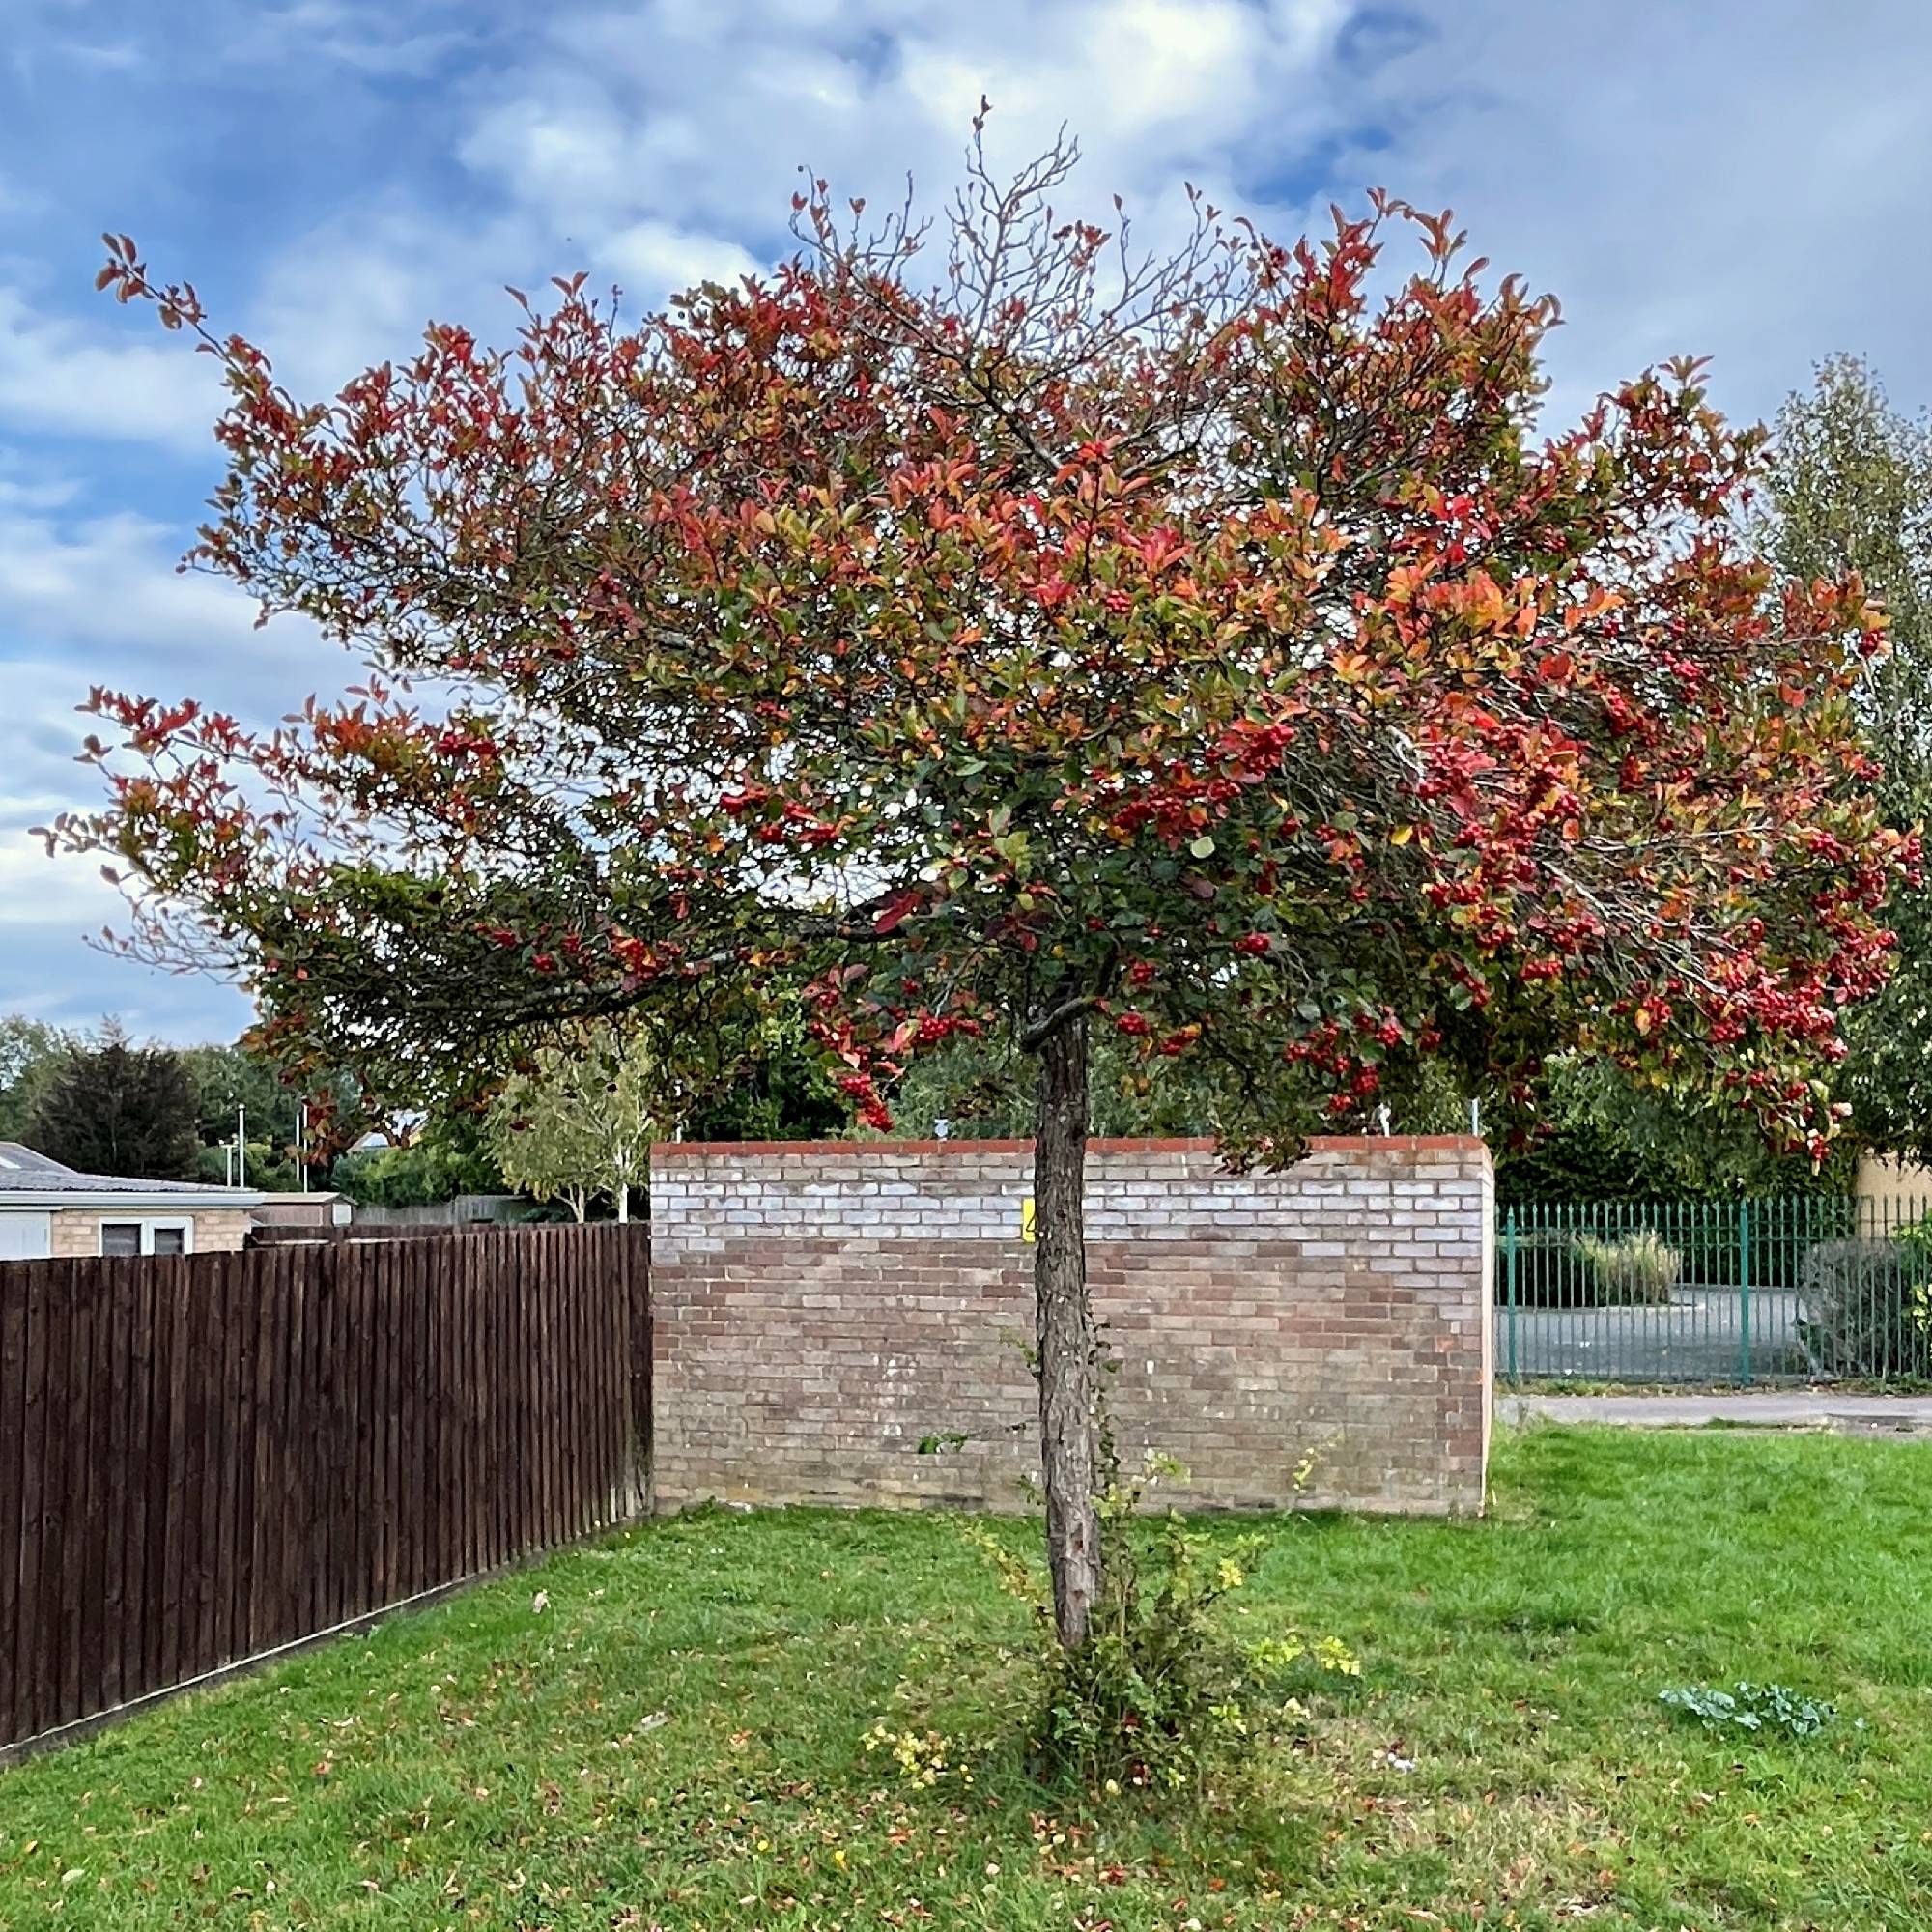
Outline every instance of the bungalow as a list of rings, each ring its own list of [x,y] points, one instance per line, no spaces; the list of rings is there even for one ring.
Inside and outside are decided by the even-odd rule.
[[[251,1190],[189,1182],[82,1174],[16,1143],[0,1142],[0,1261],[58,1257],[168,1255],[242,1249],[261,1193]]]

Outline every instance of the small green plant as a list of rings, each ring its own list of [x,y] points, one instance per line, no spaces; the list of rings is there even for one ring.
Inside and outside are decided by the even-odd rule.
[[[905,1781],[927,1789],[948,1780],[969,1788],[974,1782],[973,1761],[976,1749],[935,1730],[895,1729],[883,1719],[873,1722],[861,1741],[867,1753],[886,1753],[894,1760]],[[983,1755],[985,1747],[981,1746],[976,1754]]]
[[[1932,1214],[1926,1214],[1897,1226],[1892,1236],[1916,1272],[1922,1275],[1932,1270]]]
[[[1590,1235],[1578,1237],[1575,1251],[1591,1271],[1604,1303],[1665,1303],[1681,1273],[1683,1257],[1654,1230],[1642,1229],[1608,1241]]]
[[[1287,1634],[1247,1640],[1229,1631],[1216,1613],[1226,1597],[1242,1588],[1262,1539],[1252,1534],[1214,1548],[1174,1513],[1152,1518],[1142,1511],[1148,1491],[1163,1479],[1185,1474],[1173,1460],[1150,1455],[1136,1481],[1111,1480],[1099,1502],[1105,1568],[1088,1642],[1072,1651],[1060,1644],[1036,1573],[983,1531],[972,1532],[1010,1591],[1032,1605],[1037,1640],[1027,1716],[1035,1770],[1116,1794],[1123,1788],[1177,1789],[1195,1782],[1219,1755],[1270,1720],[1304,1715],[1294,1690],[1322,1676],[1359,1677],[1361,1663],[1340,1639]]]
[[[1850,1238],[1814,1243],[1806,1252],[1801,1271],[1797,1326],[1812,1373],[1885,1378],[1920,1378],[1932,1372],[1932,1226],[1921,1220],[1899,1230],[1891,1238]]]
[[[1699,1721],[1706,1730],[1727,1734],[1738,1731],[1755,1735],[1779,1735],[1800,1740],[1814,1737],[1836,1719],[1835,1705],[1807,1697],[1781,1685],[1739,1682],[1732,1692],[1702,1685],[1666,1690],[1660,1694],[1661,1703]]]

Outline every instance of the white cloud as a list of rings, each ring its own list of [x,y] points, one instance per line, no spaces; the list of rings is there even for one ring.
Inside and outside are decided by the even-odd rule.
[[[38,190],[27,186],[14,176],[0,173],[0,214],[17,218],[40,212],[46,205],[44,195]]]
[[[29,1011],[69,1024],[89,1023],[114,1010],[135,1031],[178,1039],[231,1038],[246,1021],[246,1004],[234,989],[205,980],[158,974],[85,944],[104,926],[125,929],[124,907],[94,858],[47,857],[29,828],[103,802],[101,776],[77,759],[94,722],[76,712],[96,682],[171,698],[190,693],[257,724],[270,724],[309,688],[340,686],[345,659],[298,620],[280,620],[257,632],[249,600],[217,580],[173,568],[180,533],[132,513],[79,516],[71,480],[23,474],[14,466],[0,474],[0,1010]]]
[[[1428,0],[1406,10],[1329,0],[1002,0],[949,10],[893,0],[639,0],[560,10],[516,62],[488,80],[459,156],[475,177],[564,256],[604,264],[621,235],[666,231],[757,256],[783,246],[784,203],[803,161],[846,192],[895,196],[909,168],[932,204],[954,181],[968,120],[982,92],[994,101],[988,147],[1003,166],[1038,152],[1065,121],[1089,157],[1070,199],[1103,211],[1118,188],[1149,235],[1175,219],[1184,178],[1289,239],[1377,184],[1430,206],[1454,205],[1480,249],[1563,298],[1568,322],[1551,346],[1563,411],[1656,358],[1685,351],[1716,354],[1718,397],[1743,414],[1766,412],[1833,347],[1870,351],[1902,394],[1932,394],[1932,364],[1919,327],[1932,268],[1912,241],[1932,177],[1932,127],[1913,79],[1932,58],[1932,9],[1881,7],[1860,20],[1796,0],[1670,11],[1640,32],[1621,0],[1572,0],[1526,14],[1520,0]]]
[[[1045,8],[1032,14],[1033,33],[998,9],[980,16],[980,32],[950,34],[932,16],[904,42],[901,68],[905,87],[941,139],[955,145],[982,95],[994,102],[996,139],[1014,160],[1042,150],[1066,124],[1095,165],[1090,192],[1172,185],[1171,173],[1182,164],[1225,156],[1239,144],[1270,145],[1320,116],[1319,101],[1303,85],[1348,11],[1339,1],[1269,9],[1229,0],[1090,0],[1090,4]]]
[[[0,1012],[17,1012],[70,1027],[89,1027],[112,1013],[137,1035],[185,1043],[235,1038],[253,1017],[246,997],[233,985],[202,976],[166,973],[119,955],[107,936],[127,931],[127,908],[119,891],[104,878],[98,859],[69,854],[48,857],[43,841],[11,825],[17,802],[0,791]]]
[[[125,513],[91,518],[74,514],[59,478],[37,485],[0,477],[0,610],[8,613],[0,640],[0,837],[100,799],[99,775],[75,762],[95,722],[76,713],[94,684],[172,699],[190,695],[257,725],[272,724],[312,689],[340,689],[349,658],[324,642],[304,620],[284,617],[257,630],[252,602],[221,580],[175,568],[176,534],[151,520]]]
[[[117,955],[99,942],[101,925],[117,926],[118,897],[102,883],[99,888],[102,909],[43,919],[0,917],[0,1012],[21,1013],[53,1024],[79,1029],[92,1028],[111,1014],[134,1035],[181,1044],[234,1040],[254,1018],[250,1003],[236,986],[200,975],[172,975]],[[37,848],[25,854],[18,888],[43,895],[59,863],[43,859]],[[15,891],[4,840],[0,840],[0,894]]]
[[[359,370],[384,359],[403,359],[419,348],[422,330],[442,297],[476,295],[475,280],[461,273],[460,265],[477,241],[410,206],[388,205],[345,213],[301,237],[265,266],[246,318],[246,333],[270,355],[277,378],[301,395],[331,394]]]
[[[156,442],[185,451],[212,451],[210,429],[221,402],[213,363],[177,337],[162,338],[145,305],[134,318],[153,337],[83,323],[36,308],[19,288],[0,286],[0,431],[60,433],[103,439]]]
[[[670,293],[706,281],[729,283],[759,272],[762,267],[744,247],[716,238],[684,233],[657,220],[642,220],[623,229],[596,249],[597,266],[616,275],[621,286],[654,301]]]
[[[213,37],[217,58],[231,65],[273,65],[293,59],[327,61],[368,75],[425,77],[467,37],[462,26],[429,27],[420,16],[444,10],[363,5],[360,0],[296,0],[284,7],[245,5],[232,13],[226,31]]]
[[[119,894],[101,877],[99,861],[68,855],[49,858],[43,843],[24,828],[0,833],[0,933],[21,926],[54,926],[74,934],[95,933],[115,922],[123,906]]]
[[[989,0],[973,8],[937,10],[900,0],[857,0],[849,6],[648,1],[561,14],[517,67],[500,77],[459,152],[466,164],[551,234],[582,238],[649,220],[759,248],[781,242],[787,199],[803,163],[830,178],[839,193],[896,194],[909,170],[930,202],[949,190],[980,96],[994,100],[988,149],[1001,165],[1016,165],[1045,148],[1065,122],[1090,155],[1085,192],[1102,209],[1111,190],[1177,199],[1182,174],[1220,175],[1286,151],[1326,124],[1330,107],[1313,79],[1348,14],[1345,0],[1299,0],[1268,7],[1233,0]]]
[[[140,65],[143,57],[140,43],[131,38],[111,42],[90,42],[71,40],[59,43],[59,51],[78,65],[97,69],[122,71],[131,70]]]
[[[1740,415],[1768,414],[1820,356],[1840,348],[1870,351],[1901,394],[1932,399],[1932,364],[1920,321],[1932,289],[1932,261],[1917,243],[1932,176],[1932,129],[1916,82],[1932,60],[1932,8],[1827,9],[1800,0],[1670,10],[1644,27],[1621,0],[1573,0],[1539,13],[1534,32],[1513,0],[1430,0],[1424,33],[1364,41],[1335,77],[1365,138],[1339,151],[1318,187],[1354,194],[1371,181],[1431,207],[1453,206],[1480,250],[1563,299],[1567,324],[1550,344],[1565,408],[1658,359],[1681,353],[1713,355],[1715,399]]]
[[[59,481],[40,486],[13,485],[18,503],[11,506],[0,497],[0,606],[9,613],[2,647],[14,656],[34,646],[61,646],[58,666],[70,675],[86,665],[150,676],[174,669],[259,659],[273,677],[298,665],[313,647],[313,634],[296,619],[255,631],[253,603],[221,580],[175,567],[185,532],[128,511],[87,518],[57,514],[63,503]]]

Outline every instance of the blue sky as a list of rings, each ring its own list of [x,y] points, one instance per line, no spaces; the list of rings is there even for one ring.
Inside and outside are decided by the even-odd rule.
[[[1175,218],[1185,180],[1288,240],[1373,185],[1459,214],[1482,253],[1563,298],[1550,412],[1574,414],[1599,388],[1676,352],[1713,355],[1717,397],[1736,415],[1765,415],[1833,350],[1869,355],[1903,406],[1932,403],[1931,7],[1918,0],[673,0],[442,5],[442,0],[6,0],[0,49],[0,1008],[82,1023],[113,1010],[138,1031],[180,1039],[233,1036],[248,1015],[239,991],[106,958],[84,944],[119,903],[86,865],[46,861],[25,828],[97,795],[72,707],[95,681],[204,698],[262,721],[347,679],[346,662],[287,622],[258,633],[241,598],[173,568],[216,475],[207,362],[90,290],[102,228],[133,233],[156,273],[194,279],[219,323],[254,336],[298,390],[327,393],[366,363],[405,352],[432,313],[498,334],[512,323],[500,286],[585,269],[644,304],[696,278],[749,271],[781,252],[796,166],[807,161],[846,192],[890,193],[909,170],[932,199],[951,183],[974,103],[992,97],[994,153],[1018,161],[1067,121],[1088,154],[1080,181],[1096,211],[1119,189],[1148,231]]]

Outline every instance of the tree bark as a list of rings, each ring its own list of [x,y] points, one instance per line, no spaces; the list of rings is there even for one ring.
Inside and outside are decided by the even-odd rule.
[[[1094,1332],[1086,1276],[1083,1205],[1084,1168],[1089,1111],[1087,1021],[1081,1012],[1059,1024],[1040,1043],[1035,1160],[1037,1346],[1048,1556],[1058,1634],[1063,1644],[1072,1649],[1086,1642],[1101,1576],[1099,1521],[1095,1500],[1096,1440]]]

